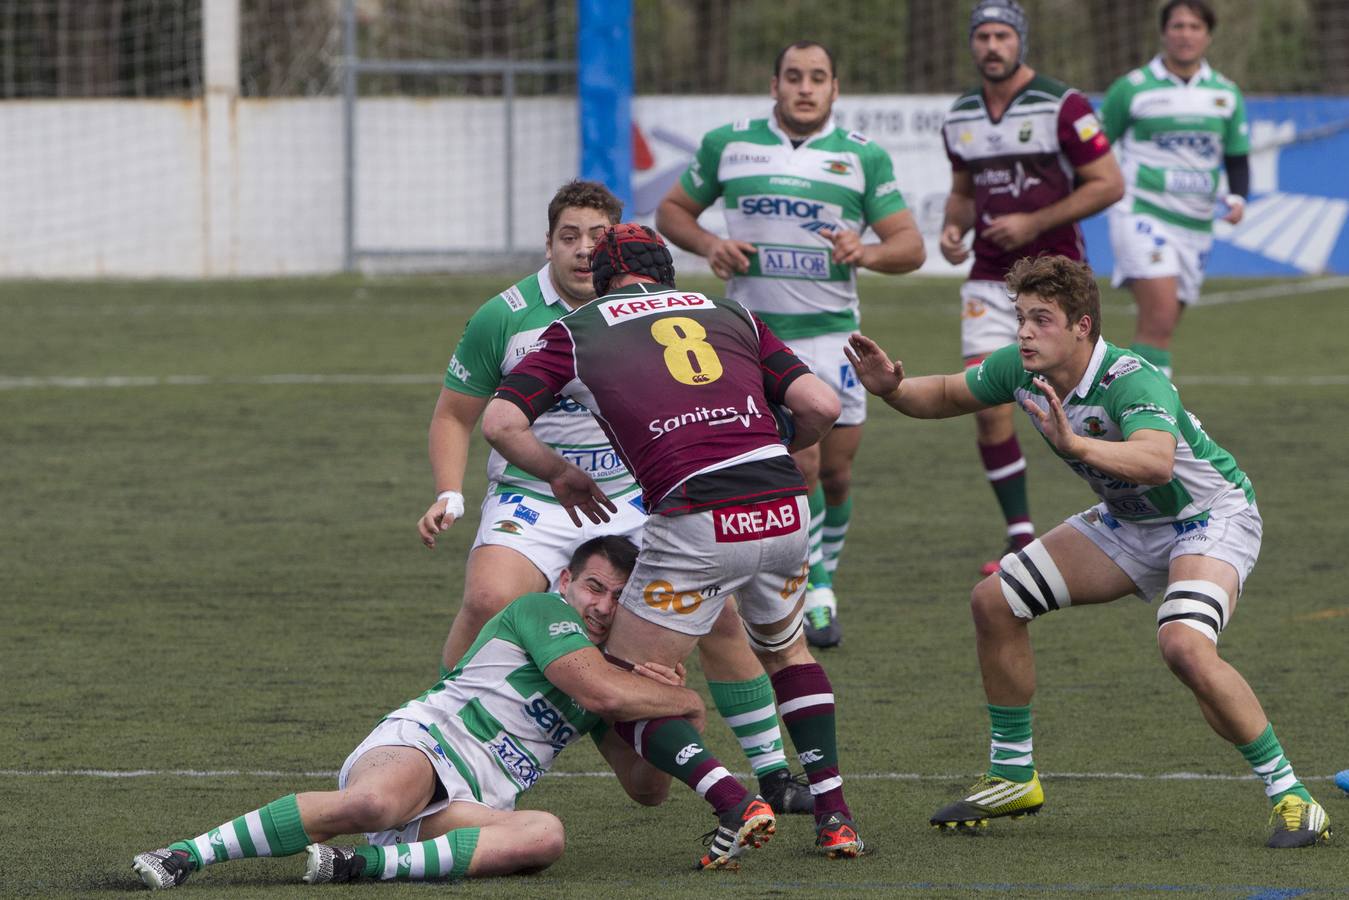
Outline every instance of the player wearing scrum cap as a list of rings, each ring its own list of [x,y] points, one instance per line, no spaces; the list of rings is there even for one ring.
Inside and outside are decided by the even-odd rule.
[[[975,257],[969,278],[961,288],[961,354],[968,368],[1015,339],[1015,314],[1002,279],[1017,259],[1049,253],[1085,260],[1085,247],[1078,221],[1109,206],[1124,194],[1121,174],[1087,98],[1079,91],[1038,73],[1025,63],[1029,27],[1026,13],[1015,0],[981,0],[970,13],[969,46],[982,83],[958,97],[942,127],[952,169],[952,188],[947,203],[940,242],[941,254],[953,265]],[[1005,523],[1008,550],[1017,550],[1034,538],[1026,484],[1026,464],[1016,437],[1012,407],[1003,405],[976,413],[976,442],[985,473],[996,495]],[[997,570],[997,561],[985,563],[984,574]],[[973,230],[973,247],[966,247],[965,236]]]
[[[590,256],[599,234],[620,220],[622,205],[601,183],[574,179],[557,190],[549,205],[545,266],[484,303],[473,315],[451,357],[429,430],[429,455],[438,495],[418,522],[420,538],[429,547],[464,514],[463,487],[470,437],[494,390],[555,320],[595,299]],[[488,483],[465,573],[463,597],[442,651],[442,670],[451,671],[477,637],[484,623],[520,594],[547,590],[554,583],[574,548],[594,535],[621,534],[638,541],[645,518],[636,482],[586,407],[562,398],[532,424],[539,438],[584,469],[618,501],[618,511],[609,522],[577,528],[543,483],[493,452],[488,459]],[[814,807],[800,776],[789,773],[769,680],[749,647],[734,611],[730,609],[699,645],[702,669],[718,711],[734,732],[764,795],[778,813],[808,813]]]
[[[734,594],[751,643],[771,678],[780,711],[806,771],[814,804],[817,845],[830,857],[856,857],[863,846],[844,796],[836,745],[834,696],[828,677],[805,645],[802,608],[806,579],[809,517],[804,477],[789,452],[816,444],[839,416],[839,398],[765,326],[736,302],[676,288],[670,254],[658,234],[642,225],[622,224],[604,233],[591,257],[596,299],[550,326],[535,349],[502,381],[483,417],[484,435],[512,464],[548,482],[554,496],[576,519],[605,520],[616,508],[591,476],[536,439],[529,423],[564,395],[589,407],[641,486],[648,515],[637,565],[623,596],[605,649],[621,659],[681,660],[721,615],[729,597]],[[727,867],[746,846],[756,846],[776,829],[772,811],[718,764],[685,719],[652,719],[615,725],[646,760],[696,790],[713,808],[719,824],[700,868]],[[772,404],[786,406],[795,429],[784,447]]]
[[[977,650],[991,724],[990,765],[985,775],[960,799],[939,809],[929,821],[938,828],[974,830],[995,818],[1035,814],[1045,802],[1033,757],[1030,701],[1037,685],[1028,625],[1035,618],[1057,610],[1109,602],[1134,593],[1149,603],[1157,600],[1158,646],[1168,668],[1191,690],[1209,727],[1236,747],[1263,783],[1272,806],[1270,848],[1300,847],[1318,843],[1329,834],[1329,818],[1298,779],[1257,697],[1240,673],[1217,653],[1219,636],[1229,624],[1260,549],[1262,525],[1251,480],[1182,405],[1176,388],[1153,364],[1102,339],[1099,290],[1088,266],[1057,255],[1021,260],[1012,267],[1006,284],[1015,298],[1018,343],[1000,349],[960,375],[911,377],[874,342],[858,333],[849,341],[854,365],[866,389],[906,416],[937,419],[1018,402],[1055,453],[1092,488],[1101,501],[1001,560],[999,570],[979,583],[971,599]],[[1120,730],[1107,738],[1128,746],[1132,736]]]

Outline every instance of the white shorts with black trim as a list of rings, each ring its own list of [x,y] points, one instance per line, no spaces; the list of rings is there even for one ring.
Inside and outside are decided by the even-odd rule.
[[[1169,570],[1172,560],[1185,555],[1198,555],[1226,561],[1234,568],[1238,576],[1238,595],[1257,560],[1261,546],[1262,522],[1257,506],[1252,504],[1235,513],[1225,515],[1211,514],[1207,520],[1182,523],[1138,523],[1119,520],[1111,516],[1103,502],[1068,519],[1067,523],[1089,539],[1118,565],[1135,584],[1136,594],[1149,603],[1163,594],[1170,580]]]
[[[640,491],[613,500],[618,509],[607,523],[593,524],[582,515],[582,526],[578,528],[572,521],[565,508],[554,502],[541,501],[523,494],[490,492],[482,503],[480,522],[472,549],[485,545],[504,546],[521,553],[545,576],[550,586],[555,586],[559,575],[578,546],[590,538],[606,535],[621,535],[633,540],[640,548],[642,528],[647,517],[641,506]]]

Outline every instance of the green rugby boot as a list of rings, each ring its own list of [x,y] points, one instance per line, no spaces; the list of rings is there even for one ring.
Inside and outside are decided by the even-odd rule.
[[[1311,846],[1329,839],[1331,835],[1328,815],[1317,802],[1304,800],[1298,796],[1290,794],[1282,799],[1271,811],[1270,822],[1274,828],[1266,846],[1272,848],[1294,848]]]
[[[974,831],[987,826],[989,819],[1004,817],[1018,818],[1036,814],[1044,804],[1044,793],[1036,772],[1029,782],[1020,783],[989,775],[981,776],[964,798],[941,808],[930,819],[930,825],[944,831]]]

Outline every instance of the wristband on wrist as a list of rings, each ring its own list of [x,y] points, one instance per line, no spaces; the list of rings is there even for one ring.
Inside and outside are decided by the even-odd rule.
[[[436,497],[437,502],[444,500],[446,504],[445,514],[450,515],[457,519],[463,516],[465,509],[464,497],[459,491],[447,490],[439,493]]]
[[[1224,202],[1229,208],[1244,207],[1246,204],[1246,199],[1242,195],[1233,193],[1228,195],[1224,198]]]

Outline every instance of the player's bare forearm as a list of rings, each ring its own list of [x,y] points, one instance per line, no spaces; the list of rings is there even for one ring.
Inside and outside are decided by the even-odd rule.
[[[538,440],[531,430],[529,418],[511,402],[494,398],[487,406],[482,423],[484,437],[507,461],[542,480],[552,481],[568,464],[560,455]]]
[[[1064,225],[1082,220],[1105,209],[1123,197],[1124,191],[1124,180],[1112,153],[1076,169],[1080,183],[1068,196],[1034,213],[1039,233]]]
[[[881,398],[891,407],[910,417],[927,419],[946,418],[973,412],[987,407],[974,398],[966,385],[963,373],[910,377],[904,378],[896,389]]]
[[[1140,485],[1163,485],[1172,480],[1176,442],[1173,436],[1163,431],[1145,430],[1136,432],[1126,441],[1116,442],[1078,436],[1069,452],[1070,456],[1114,478]]]
[[[700,729],[703,720],[704,708],[700,696],[689,688],[661,683],[649,678],[626,671],[606,661],[598,649],[592,647],[564,655],[548,665],[544,673],[546,678],[588,710],[610,721],[630,721],[670,716],[688,718]]]
[[[672,243],[685,250],[705,257],[709,255],[711,245],[717,240],[717,236],[698,225],[698,217],[702,211],[692,199],[688,197],[680,185],[676,184],[658,206],[655,223],[656,229]]]
[[[949,227],[957,227],[962,235],[972,229],[976,220],[976,211],[972,180],[968,173],[955,172],[953,176],[952,188],[947,198],[944,210],[943,230]]]
[[[788,448],[793,453],[817,444],[829,431],[842,410],[836,391],[811,372],[796,378],[788,387],[783,399],[792,416],[794,434]]]
[[[888,274],[902,274],[916,270],[923,265],[926,255],[924,243],[911,211],[903,210],[874,223],[872,227],[881,239],[880,243],[863,245],[860,266],[875,271]]]
[[[428,453],[437,493],[450,490],[462,492],[463,483],[472,431],[486,403],[486,398],[474,398],[443,389],[428,430]]]

